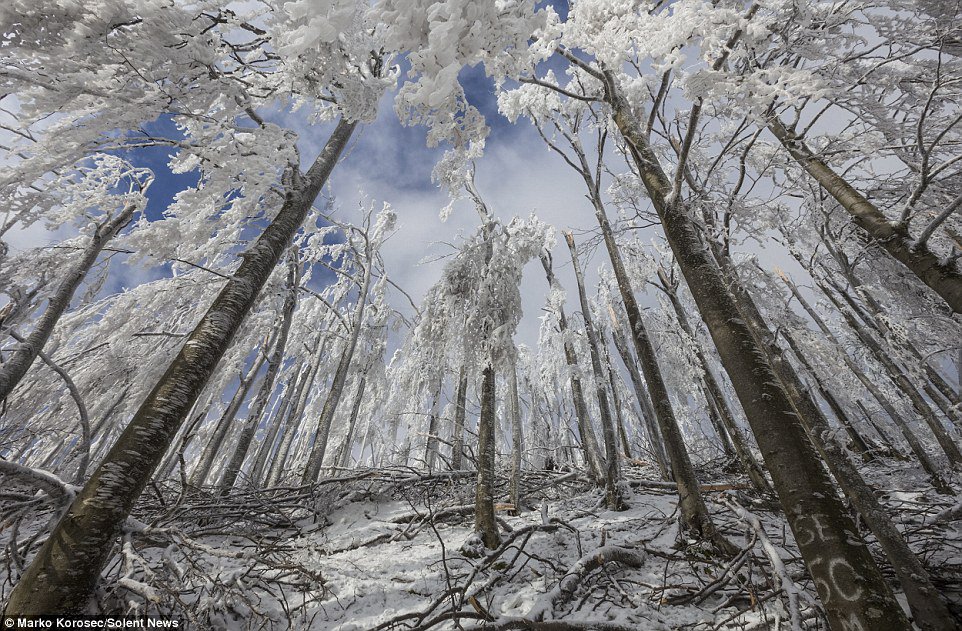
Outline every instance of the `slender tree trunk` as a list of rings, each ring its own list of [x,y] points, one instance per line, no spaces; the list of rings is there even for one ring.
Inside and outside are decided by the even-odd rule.
[[[708,390],[704,376],[698,388],[706,402],[707,417],[719,441],[724,456],[729,459],[733,458],[737,459],[737,454],[731,439],[722,420],[718,405]]]
[[[739,283],[729,260],[717,253],[732,286],[736,288],[734,294],[741,314],[752,331],[760,347],[766,352],[776,374],[796,408],[799,417],[841,488],[876,537],[894,566],[908,598],[917,622],[925,621],[929,629],[952,628],[932,623],[945,620],[946,606],[931,588],[931,582],[926,572],[890,520],[887,512],[878,501],[872,490],[849,460],[841,447],[832,438],[833,434],[828,422],[789,363],[783,357],[780,348],[776,345],[772,334],[750,296]],[[860,401],[855,402],[865,412]],[[789,336],[785,336],[789,343],[793,341]]]
[[[823,287],[823,291],[839,312],[846,322],[876,359],[885,369],[889,377],[910,400],[915,410],[928,426],[951,464],[955,468],[962,466],[962,453],[943,427],[939,419],[921,394],[903,371],[881,346],[871,333],[865,330],[845,307],[837,301],[827,288]]]
[[[693,341],[696,359],[702,370],[704,383],[709,404],[717,413],[723,427],[716,430],[721,437],[726,430],[733,450],[755,489],[764,494],[775,494],[749,446],[748,441],[740,429],[722,388],[711,369],[703,348],[699,343],[677,294],[677,284],[670,281],[661,268],[658,272],[663,288],[671,303],[680,327]]]
[[[467,391],[468,385],[467,367],[466,362],[462,362],[459,373],[455,407],[452,437],[452,451],[451,466],[452,470],[461,470],[463,466],[464,438],[466,414]]]
[[[900,413],[896,409],[894,405],[844,350],[843,346],[822,318],[808,303],[793,284],[789,283],[788,286],[795,298],[816,324],[822,333],[838,350],[839,355],[849,369],[859,380],[880,404],[903,434],[924,469],[929,475],[934,487],[942,494],[954,494],[916,436]]]
[[[46,308],[29,335],[20,341],[4,363],[0,367],[0,402],[4,401],[21,381],[51,336],[60,318],[69,306],[75,292],[93,266],[104,247],[113,238],[129,223],[137,207],[135,204],[127,204],[117,216],[102,223],[96,229],[80,258],[72,267],[50,297]]]
[[[241,470],[268,402],[274,389],[274,385],[285,354],[297,296],[297,290],[300,280],[299,266],[296,251],[292,250],[290,256],[286,297],[280,316],[280,326],[271,356],[267,361],[268,367],[258,392],[248,411],[248,417],[242,428],[233,452],[224,469],[224,473],[219,485],[222,495],[230,492]]]
[[[844,409],[831,392],[826,388],[813,365],[809,360],[805,352],[792,334],[784,329],[781,333],[801,365],[808,373],[815,384],[819,393],[826,402],[850,438],[853,450],[862,456],[870,455],[870,449],[862,436],[854,427]]]
[[[631,450],[622,407],[622,400],[618,393],[617,386],[617,380],[610,359],[606,352],[605,362],[608,368],[608,379],[612,396],[612,405],[616,413],[616,419],[620,443],[624,457],[630,461],[632,457]],[[604,342],[602,342],[602,348],[604,348]]]
[[[602,479],[602,469],[600,451],[597,439],[592,428],[587,405],[584,395],[577,358],[573,345],[569,338],[569,327],[563,307],[559,306],[559,326],[569,372],[570,384],[586,467],[592,480],[599,483]],[[550,258],[547,254],[543,252],[541,259],[547,278],[550,287],[560,289],[560,284],[554,275]]]
[[[439,410],[443,381],[443,377],[439,376],[437,384],[433,394],[427,434],[425,445],[425,461],[429,472],[433,472],[435,467],[438,454],[439,442],[438,438],[439,426]]]
[[[668,241],[717,348],[754,433],[802,556],[815,582],[830,623],[835,629],[858,628],[875,631],[904,630],[909,624],[864,543],[856,535],[855,525],[847,514],[785,392],[780,388],[764,351],[741,316],[716,261],[702,238],[689,208],[672,194],[672,183],[665,174],[640,125],[611,72],[604,73],[607,100],[613,108],[614,121],[624,137],[639,174],[658,213]]]
[[[931,393],[929,386],[923,388],[949,418],[957,425],[962,425],[962,412],[951,406],[961,405],[962,401],[949,384],[909,339],[900,340],[898,336],[894,335],[882,317],[884,310],[881,305],[856,275],[854,266],[842,248],[835,240],[829,229],[821,230],[822,241],[850,287],[855,291],[864,303],[864,309],[851,294],[832,279],[832,274],[820,260],[819,265],[828,273],[825,277],[826,282],[841,296],[865,325],[874,330],[893,347],[910,357],[918,363],[929,382],[945,399]],[[811,263],[793,250],[792,255],[814,279]]]
[[[336,410],[341,398],[363,325],[363,320],[372,273],[373,252],[365,251],[364,273],[352,319],[353,330],[335,371],[330,390],[323,406],[313,444],[302,478],[302,484],[312,484],[317,481],[324,459],[331,428]]]
[[[601,362],[601,355],[586,293],[583,275],[578,258],[577,251],[572,233],[566,232],[565,236],[571,256],[576,278],[588,345],[597,398],[599,406],[605,449],[605,485],[606,505],[609,510],[622,510],[626,508],[621,485],[616,432],[608,401],[605,375]]]
[[[823,417],[803,417],[816,445],[843,491],[878,540],[902,584],[917,624],[925,630],[948,629],[945,623],[952,620],[951,614],[932,583],[929,574],[891,521],[888,510],[883,507],[876,497],[872,489],[849,459],[844,450],[836,441],[833,431]],[[783,336],[801,362],[806,365],[805,356],[792,336],[786,331],[782,331]],[[810,373],[814,374],[812,367],[806,366]]]
[[[514,508],[514,514],[520,514],[522,501],[520,483],[522,464],[522,458],[524,447],[523,440],[520,401],[518,387],[516,360],[512,362],[509,383],[509,410],[512,434],[512,451],[510,493],[510,500]]]
[[[254,364],[246,375],[241,376],[237,390],[215,426],[210,438],[201,455],[199,460],[192,473],[190,480],[192,486],[203,486],[211,474],[214,462],[221,451],[224,442],[234,422],[239,411],[247,397],[256,377],[266,358],[266,349],[263,352],[259,350]]]
[[[337,461],[340,468],[346,468],[349,464],[353,449],[354,436],[356,428],[357,420],[361,405],[363,401],[366,385],[366,373],[361,375],[356,391],[349,420],[348,429]]]
[[[672,407],[667,386],[663,378],[654,347],[646,328],[608,218],[599,196],[593,195],[596,218],[599,223],[630,327],[636,352],[654,407],[655,415],[679,496],[679,503],[684,527],[698,538],[711,542],[723,552],[734,552],[734,547],[717,531],[706,506],[679,426]]]
[[[326,340],[320,346],[320,352],[317,353],[311,366],[303,375],[296,388],[291,409],[287,419],[284,423],[285,429],[277,450],[270,464],[270,468],[265,481],[265,486],[270,487],[278,483],[284,474],[284,467],[288,464],[288,457],[309,397],[311,388],[316,378],[326,347]]]
[[[774,115],[769,121],[768,128],[797,162],[851,215],[855,224],[924,283],[941,296],[954,312],[962,312],[962,274],[955,263],[945,262],[924,244],[920,244],[909,236],[906,229],[893,223],[874,205],[818,157]]]
[[[114,446],[69,507],[11,593],[4,613],[9,616],[79,613],[85,609],[120,529],[182,422],[209,379],[241,323],[256,301],[259,292],[300,227],[357,124],[342,120],[310,170],[287,196],[284,205],[242,259],[241,263],[188,338],[177,356],[138,410]]]
[[[613,341],[623,363],[628,371],[635,393],[651,446],[652,452],[662,477],[665,481],[672,481],[672,476],[668,463],[668,459],[657,423],[655,419],[655,412],[650,397],[643,384],[637,363],[631,353],[626,339],[621,329],[621,325],[612,308],[609,304],[609,312],[612,322]]]
[[[893,442],[887,433],[873,420],[872,416],[865,407],[864,403],[860,399],[856,399],[855,404],[859,409],[867,423],[872,427],[876,434],[882,442],[890,451],[889,455],[898,459],[907,459]]]
[[[194,432],[200,424],[207,416],[215,400],[215,394],[209,393],[203,405],[196,404],[188,416],[194,418],[185,425],[172,446],[167,452],[161,464],[157,469],[154,476],[154,481],[162,481],[169,478],[174,468],[179,462],[181,457],[194,437]]]
[[[478,426],[478,448],[477,453],[478,473],[475,503],[475,528],[487,548],[492,549],[497,548],[501,543],[500,535],[494,509],[495,428],[496,401],[495,380],[495,371],[493,365],[489,362],[482,371],[481,408]]]
[[[302,370],[307,370],[301,364],[294,369],[292,374],[297,376],[293,381],[289,380],[282,385],[280,402],[275,411],[273,419],[269,426],[269,431],[260,444],[256,457],[249,476],[252,483],[259,486],[264,482],[264,471],[282,429],[286,428],[286,417],[293,403],[294,391]]]

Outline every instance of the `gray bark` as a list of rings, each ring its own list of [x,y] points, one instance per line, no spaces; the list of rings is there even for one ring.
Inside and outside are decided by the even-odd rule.
[[[768,128],[797,162],[852,216],[854,223],[898,261],[940,296],[955,313],[962,312],[962,273],[954,262],[946,262],[934,253],[923,243],[919,243],[911,238],[906,229],[893,223],[874,205],[818,157],[775,116],[769,120]]]
[[[701,493],[691,460],[672,407],[667,386],[663,378],[655,349],[646,328],[605,209],[597,193],[592,195],[596,217],[600,227],[627,317],[636,354],[650,394],[663,445],[666,451],[673,478],[678,488],[680,509],[684,527],[698,538],[712,543],[721,551],[734,552],[734,548],[716,529]]]
[[[468,381],[466,362],[463,362],[459,370],[458,387],[456,397],[454,422],[453,424],[451,468],[454,470],[459,470],[463,467],[464,438],[466,414],[466,405]]]
[[[352,329],[349,339],[336,368],[330,389],[319,418],[313,445],[302,478],[302,484],[312,484],[317,481],[323,462],[334,416],[343,392],[363,325],[363,320],[374,261],[371,243],[366,240],[365,256],[363,277],[358,292],[358,298],[352,318]]]
[[[928,474],[936,490],[944,494],[953,494],[951,489],[942,477],[937,466],[900,413],[896,410],[895,406],[845,351],[841,343],[818,313],[808,303],[793,284],[785,279],[795,298],[812,319],[825,337],[829,341],[838,349],[838,354],[848,368],[880,404],[902,433],[922,467]]]
[[[136,209],[136,204],[127,204],[117,216],[106,221],[96,228],[80,258],[71,268],[49,298],[47,306],[29,335],[19,340],[17,346],[0,367],[0,402],[4,401],[21,381],[49,339],[62,315],[69,306],[75,292],[86,276],[107,243],[129,223]]]
[[[846,512],[784,390],[780,386],[765,353],[740,314],[716,261],[702,238],[691,209],[672,193],[672,184],[660,165],[659,160],[611,72],[600,73],[617,128],[621,131],[639,175],[660,218],[666,237],[709,331],[755,435],[802,556],[814,580],[831,625],[838,629],[859,627],[876,631],[902,631],[909,623],[865,545],[856,535],[855,525]]]
[[[257,394],[248,411],[248,417],[243,425],[233,452],[226,465],[219,485],[222,495],[230,492],[240,472],[268,402],[274,389],[275,382],[284,358],[296,303],[297,289],[300,279],[300,272],[296,252],[292,250],[290,256],[286,295],[280,316],[280,326],[272,353],[267,360],[268,367]]]
[[[357,124],[342,119],[307,175],[297,181],[278,213],[245,254],[238,269],[232,275],[129,424],[62,517],[10,594],[4,614],[8,616],[79,613],[84,611],[120,530],[175,434],[228,347],[240,325],[253,306],[262,287],[303,222]]]
[[[240,377],[238,387],[214,428],[209,440],[191,474],[190,483],[194,486],[202,486],[211,474],[214,462],[220,453],[229,431],[253,384],[256,376],[263,364],[267,356],[260,349],[254,364],[248,372]]]
[[[614,344],[629,374],[638,403],[654,457],[662,477],[666,481],[673,480],[668,465],[668,458],[664,448],[664,444],[656,422],[654,409],[649,395],[642,380],[637,363],[632,355],[620,324],[612,307],[609,304],[609,312],[612,322],[612,336]]]
[[[496,403],[495,380],[495,370],[490,362],[482,370],[481,409],[478,426],[478,447],[477,454],[478,472],[475,502],[475,529],[488,549],[497,548],[501,542],[494,509],[495,426]]]
[[[355,396],[351,411],[347,432],[337,460],[338,464],[341,468],[346,468],[349,463],[353,449],[354,435],[359,411],[362,404],[366,386],[366,374],[362,374],[356,389]]]
[[[511,373],[509,377],[509,408],[512,438],[512,449],[510,491],[510,500],[514,507],[514,514],[520,514],[522,500],[520,486],[523,450],[524,450],[522,428],[522,424],[516,362],[511,363]]]
[[[584,280],[572,234],[568,231],[565,236],[572,259],[585,328],[599,409],[605,449],[605,489],[606,505],[609,510],[623,510],[626,506],[620,486],[620,470],[617,445],[617,437],[607,395],[606,378],[601,362],[601,356],[585,288]]]
[[[599,444],[592,428],[587,404],[584,395],[577,358],[573,345],[568,337],[569,328],[566,315],[563,308],[559,306],[559,327],[563,342],[566,362],[569,367],[569,379],[579,432],[587,471],[593,481],[598,482],[602,480],[602,468]],[[553,272],[550,256],[545,251],[540,258],[550,287],[560,289],[560,284]]]
[[[693,340],[696,359],[703,373],[703,380],[709,405],[717,414],[722,426],[716,430],[724,440],[726,432],[730,445],[755,489],[764,494],[775,494],[751,450],[747,439],[740,429],[722,388],[711,369],[706,355],[695,334],[677,294],[677,282],[671,282],[663,269],[659,268],[658,272],[662,287],[669,299],[681,329]]]

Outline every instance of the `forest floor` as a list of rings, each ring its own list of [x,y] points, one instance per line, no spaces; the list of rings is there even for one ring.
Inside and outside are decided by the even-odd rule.
[[[577,472],[526,472],[522,481],[523,508],[517,515],[505,497],[497,497],[503,544],[496,550],[486,550],[473,534],[473,476],[468,471],[430,475],[410,469],[345,470],[313,487],[289,487],[219,496],[203,489],[181,494],[177,486],[153,486],[145,494],[106,573],[98,598],[102,612],[177,616],[194,629],[306,629],[348,631],[446,629],[669,630],[826,628],[815,594],[781,512],[738,477],[702,470],[703,490],[717,526],[741,551],[733,558],[720,557],[699,542],[680,540],[676,492],[651,467],[639,462],[626,468],[630,509],[616,513],[603,508],[600,494]],[[936,524],[935,516],[955,506],[956,500],[896,487],[891,480],[912,480],[909,471],[876,471],[884,502],[958,613],[962,613],[962,521],[948,519]],[[57,502],[13,491],[2,498],[4,562],[0,599],[4,597],[57,511]]]

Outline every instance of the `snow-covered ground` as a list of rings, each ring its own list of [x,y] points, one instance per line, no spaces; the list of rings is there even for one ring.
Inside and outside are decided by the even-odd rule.
[[[803,628],[825,628],[812,585],[797,554],[790,531],[776,508],[751,493],[742,480],[719,477],[703,486],[716,524],[740,552],[730,559],[692,541],[679,540],[677,498],[671,484],[661,482],[651,467],[634,465],[626,472],[631,490],[629,509],[618,513],[601,508],[601,494],[576,472],[526,472],[523,482],[524,509],[516,516],[509,503],[498,504],[503,544],[498,550],[485,550],[473,533],[473,480],[469,472],[431,475],[409,470],[344,471],[313,489],[293,487],[218,497],[199,492],[181,495],[166,487],[146,494],[114,560],[109,564],[99,596],[102,608],[113,613],[174,614],[196,629],[310,629],[328,631],[443,629],[791,629],[793,622]],[[931,526],[932,517],[952,504],[893,487],[884,496],[941,585],[957,591],[962,568],[957,521]],[[7,520],[2,543],[24,539],[47,523],[52,513],[36,509],[47,504],[34,498],[33,510],[13,529]],[[6,595],[18,561],[7,559],[3,589]]]

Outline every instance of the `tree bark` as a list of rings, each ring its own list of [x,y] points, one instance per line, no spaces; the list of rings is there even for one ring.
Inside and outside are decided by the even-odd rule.
[[[608,368],[608,379],[612,396],[612,405],[615,411],[620,444],[622,452],[625,458],[629,460],[632,458],[629,439],[627,431],[623,412],[621,404],[622,400],[617,391],[617,379],[609,357],[606,352],[605,363]],[[605,343],[602,341],[602,348],[605,349]]]
[[[671,481],[672,477],[668,464],[668,459],[657,423],[655,419],[655,412],[649,395],[645,388],[636,362],[630,351],[619,321],[611,305],[609,305],[609,312],[612,322],[613,342],[629,374],[649,439],[655,460],[663,480]]]
[[[803,416],[803,420],[816,446],[845,494],[877,539],[899,579],[917,624],[923,629],[932,630],[952,628],[952,617],[945,602],[941,598],[927,571],[892,522],[887,509],[881,505],[870,486],[863,478],[834,437],[834,433],[822,416]],[[804,355],[791,335],[783,330],[782,334],[804,366]]]
[[[346,468],[349,463],[353,449],[354,435],[359,411],[362,404],[366,386],[366,374],[362,374],[359,381],[351,411],[347,432],[337,460],[338,464],[341,468]]]
[[[680,508],[684,527],[698,538],[713,543],[720,551],[734,553],[734,546],[717,531],[706,506],[679,426],[672,407],[667,386],[663,378],[655,350],[643,321],[639,307],[606,213],[598,195],[592,195],[596,217],[600,227],[630,327],[635,349],[654,408],[655,416],[674,480],[678,488]]]
[[[274,385],[285,354],[297,296],[297,289],[300,280],[299,265],[295,251],[291,251],[286,295],[280,316],[280,327],[271,356],[267,359],[268,367],[258,392],[248,411],[248,417],[242,428],[233,452],[224,469],[223,475],[219,484],[221,493],[226,494],[230,492],[240,472],[268,402],[274,389]]]
[[[285,430],[272,461],[264,484],[269,487],[279,482],[284,474],[284,466],[288,464],[288,457],[301,419],[309,398],[310,390],[316,378],[326,347],[326,341],[320,344],[320,348],[308,370],[303,374],[296,388],[288,418],[284,424]]]
[[[585,328],[600,414],[605,450],[605,489],[606,505],[609,510],[622,510],[626,508],[622,491],[620,487],[620,470],[617,445],[617,437],[607,395],[606,378],[602,367],[598,341],[586,293],[583,275],[580,265],[572,232],[566,232],[565,236],[572,259]]]
[[[746,438],[739,427],[722,388],[712,372],[706,355],[695,334],[677,294],[677,283],[672,283],[665,272],[659,268],[658,273],[664,290],[669,299],[681,328],[693,342],[696,357],[703,374],[703,379],[709,403],[716,411],[723,426],[717,431],[720,435],[727,431],[730,442],[739,461],[755,489],[761,493],[774,495],[774,491],[771,487],[760,466],[751,451]]]
[[[468,386],[467,367],[466,362],[462,362],[459,372],[458,385],[455,407],[455,413],[453,425],[451,466],[452,470],[460,470],[463,466],[464,438],[466,414],[467,390]]]
[[[514,514],[520,514],[522,500],[520,486],[522,466],[522,458],[524,449],[522,428],[522,424],[516,363],[516,359],[512,364],[509,385],[509,409],[512,434],[512,450],[510,492],[510,500],[514,507]]]
[[[607,100],[612,107],[614,121],[625,139],[635,166],[660,218],[666,237],[706,324],[752,428],[801,553],[814,580],[831,626],[837,629],[852,628],[892,631],[906,629],[908,622],[865,545],[844,508],[786,394],[780,386],[765,353],[742,318],[715,259],[700,236],[699,229],[687,205],[672,196],[672,186],[610,70],[603,74]]]
[[[254,304],[261,289],[303,222],[357,124],[342,119],[314,164],[288,195],[281,209],[252,246],[246,251],[241,263],[188,338],[177,356],[138,410],[116,443],[71,504],[11,593],[4,614],[8,616],[79,613],[85,609],[120,529],[182,422],[232,340],[239,326]]]
[[[200,456],[199,461],[192,472],[189,482],[194,486],[203,486],[211,473],[215,461],[243,403],[246,399],[258,373],[266,358],[266,349],[259,350],[255,362],[247,374],[240,377],[238,388],[221,417],[217,422],[209,440]]]
[[[438,455],[439,442],[438,437],[439,427],[439,409],[441,397],[441,392],[443,384],[443,377],[438,376],[437,385],[433,394],[431,409],[425,446],[425,461],[429,472],[433,473]]]
[[[817,387],[819,393],[829,406],[836,418],[845,430],[851,440],[852,450],[864,457],[871,456],[871,451],[865,440],[855,428],[844,409],[831,392],[824,385],[815,368],[809,360],[806,354],[790,332],[782,330],[782,335],[795,355],[800,364],[805,368]]]
[[[475,529],[488,549],[497,548],[501,543],[500,535],[494,509],[495,426],[496,403],[495,372],[493,365],[489,362],[482,371],[481,408],[478,426],[478,447],[477,454],[478,472],[475,502]]]
[[[274,413],[273,421],[270,423],[269,430],[260,444],[249,477],[253,484],[260,486],[264,480],[264,470],[282,429],[287,427],[285,421],[293,402],[294,392],[298,378],[294,377],[293,383],[290,379],[281,386],[280,402]],[[299,364],[293,371],[293,375],[299,376],[304,367]]]
[[[46,308],[29,335],[19,341],[15,349],[0,367],[0,402],[4,401],[21,381],[48,341],[60,318],[69,306],[75,292],[84,279],[105,246],[113,238],[130,222],[137,207],[135,204],[127,204],[117,216],[97,226],[79,261],[75,263],[50,297]]]
[[[587,404],[584,395],[577,358],[573,345],[569,338],[569,327],[563,307],[559,306],[559,325],[567,364],[569,368],[570,385],[586,466],[590,478],[596,482],[601,482],[603,468],[600,461],[600,451],[597,439],[592,428]],[[543,253],[541,259],[550,288],[562,289],[554,274],[550,258],[547,253]]]
[[[855,318],[844,306],[837,301],[827,288],[823,287],[823,291],[861,341],[885,369],[889,377],[910,400],[915,410],[930,428],[938,443],[954,468],[962,468],[962,453],[959,448],[947,433],[935,413],[915,386],[901,368],[888,354],[870,332],[864,329]]]
[[[367,301],[367,296],[372,275],[373,254],[370,250],[371,245],[368,241],[365,252],[364,273],[352,319],[353,329],[335,371],[330,390],[321,412],[312,448],[302,478],[302,484],[312,484],[317,481],[324,459],[331,428],[335,413],[341,398],[363,325],[363,318]]]
[[[910,237],[905,229],[894,224],[874,205],[818,157],[774,115],[769,121],[768,128],[797,162],[852,216],[854,223],[898,261],[940,296],[955,313],[962,312],[962,273],[954,263],[945,262],[923,244],[918,243]]]
[[[788,282],[787,286],[801,306],[812,319],[825,337],[829,341],[838,349],[838,354],[849,369],[859,380],[880,404],[903,434],[923,468],[928,474],[936,490],[944,494],[954,494],[949,486],[942,477],[937,467],[905,420],[892,403],[878,387],[864,372],[845,351],[841,343],[818,313],[808,303],[793,284]]]

